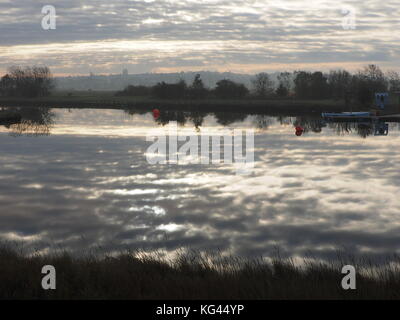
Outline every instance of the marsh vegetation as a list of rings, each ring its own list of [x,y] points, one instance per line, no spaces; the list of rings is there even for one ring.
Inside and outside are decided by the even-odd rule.
[[[24,254],[22,248],[3,245],[0,249],[0,299],[7,299],[398,299],[400,295],[400,278],[399,257],[394,256],[386,261],[375,263],[366,257],[355,257],[339,252],[336,259],[324,262],[310,258],[301,259],[300,264],[295,263],[293,259],[280,257],[279,251],[270,259],[227,256],[217,252],[204,252],[180,249],[174,258],[167,258],[159,252],[150,253],[138,250],[128,251],[111,255],[88,252],[76,257],[64,250],[49,254]],[[52,265],[56,268],[57,290],[43,290],[41,286],[41,270],[44,265]],[[341,272],[342,266],[352,264],[357,269],[356,290],[344,290],[340,284],[344,276]]]

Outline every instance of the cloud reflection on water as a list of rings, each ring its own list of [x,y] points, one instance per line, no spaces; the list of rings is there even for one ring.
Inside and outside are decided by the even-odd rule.
[[[333,255],[336,248],[342,244],[354,252],[366,252],[377,256],[398,251],[400,225],[398,217],[400,212],[398,147],[400,140],[398,132],[392,131],[390,137],[373,137],[362,139],[356,135],[338,136],[327,128],[320,133],[310,133],[300,138],[294,136],[292,128],[273,122],[266,131],[258,131],[255,140],[255,171],[249,176],[236,175],[233,167],[222,165],[148,165],[143,153],[149,147],[143,134],[155,124],[148,115],[131,117],[119,111],[58,111],[51,137],[12,137],[0,132],[2,151],[0,173],[0,238],[27,241],[34,247],[43,249],[49,246],[59,246],[76,251],[86,248],[101,246],[104,250],[138,247],[149,249],[163,248],[169,250],[184,246],[201,249],[216,249],[229,250],[242,255],[269,255],[278,245],[284,254],[303,256],[310,252],[322,259]],[[219,125],[209,116],[202,125],[202,130]],[[234,126],[252,127],[252,117]],[[106,134],[109,127],[113,134]]]

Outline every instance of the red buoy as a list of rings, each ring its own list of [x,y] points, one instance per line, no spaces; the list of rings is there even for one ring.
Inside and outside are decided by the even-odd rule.
[[[158,109],[154,109],[152,110],[154,119],[155,119],[159,118],[160,114],[160,110]]]
[[[301,136],[303,134],[304,130],[302,127],[298,126],[296,126],[295,129],[296,131],[295,132],[296,136]]]

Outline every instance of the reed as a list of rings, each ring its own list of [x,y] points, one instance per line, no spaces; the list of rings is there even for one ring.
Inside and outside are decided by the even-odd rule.
[[[366,257],[356,258],[340,254],[335,260],[324,262],[305,258],[299,265],[292,259],[282,258],[278,255],[270,259],[226,256],[219,252],[203,252],[191,250],[179,250],[174,257],[168,259],[159,252],[146,253],[139,250],[128,251],[113,255],[89,253],[76,256],[64,251],[60,251],[49,254],[25,254],[23,249],[3,245],[0,249],[0,299],[212,299],[389,299],[398,299],[400,295],[400,280],[399,257],[391,257],[385,262],[374,263]],[[346,264],[353,264],[357,271],[357,290],[343,290],[341,286],[341,267]],[[57,290],[43,290],[41,286],[41,268],[45,265],[53,265],[56,269]]]

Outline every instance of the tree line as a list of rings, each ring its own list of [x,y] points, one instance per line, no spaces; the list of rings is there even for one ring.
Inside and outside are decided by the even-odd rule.
[[[183,99],[187,98],[192,99],[215,98],[227,99],[232,98],[243,98],[249,95],[250,91],[245,85],[226,79],[218,81],[215,88],[213,89],[206,88],[199,74],[197,74],[191,84],[189,86],[183,79],[176,83],[170,83],[160,82],[151,87],[129,85],[124,90],[117,92],[117,95],[126,96],[153,96],[160,99]]]
[[[21,67],[16,66],[8,69],[7,74],[0,78],[0,96],[13,96],[32,97],[45,96],[49,95],[54,86],[53,78],[49,68],[45,66]]]
[[[313,72],[307,71],[280,72],[275,82],[268,73],[259,73],[253,77],[251,89],[244,85],[227,79],[220,80],[213,89],[205,87],[199,75],[195,77],[192,83],[188,85],[185,81],[181,80],[176,83],[170,83],[160,82],[151,87],[130,85],[123,90],[118,92],[117,95],[130,96],[151,96],[161,99],[202,99],[209,98],[232,99],[254,98],[259,99],[307,99],[311,100],[324,99],[342,100],[348,103],[357,103],[365,105],[369,104],[373,101],[375,92],[400,91],[400,75],[394,71],[383,72],[378,66],[371,64],[353,74],[345,70],[333,70],[328,73],[317,71]]]
[[[254,76],[249,89],[243,84],[226,79],[218,81],[214,88],[206,88],[199,74],[195,76],[194,80],[189,84],[182,80],[175,83],[160,82],[153,86],[130,85],[121,91],[117,92],[116,95],[129,96],[151,96],[161,99],[252,99],[310,99],[329,99],[342,100],[348,103],[355,103],[367,105],[373,101],[375,92],[400,91],[400,75],[394,71],[383,72],[378,66],[371,64],[353,74],[345,70],[333,70],[328,73],[304,71],[282,72],[274,79],[267,73],[263,72]],[[36,97],[49,95],[54,86],[53,77],[48,67],[11,67],[6,74],[0,80],[0,96],[8,96]]]

